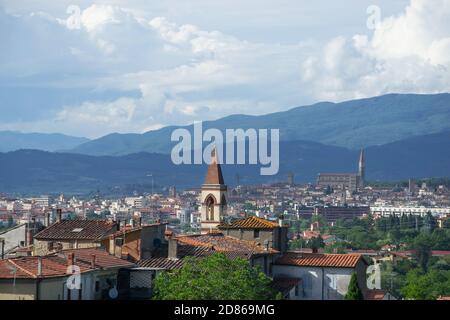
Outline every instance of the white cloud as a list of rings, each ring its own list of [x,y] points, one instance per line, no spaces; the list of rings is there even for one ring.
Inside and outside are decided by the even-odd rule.
[[[311,85],[315,99],[343,100],[377,95],[392,92],[419,93],[450,92],[450,0],[427,1],[423,0],[412,0],[410,4],[401,15],[385,18],[376,29],[371,37],[366,35],[355,35],[351,40],[344,37],[337,37],[325,45],[319,57],[315,56],[308,59],[302,64],[301,71],[305,86]]]
[[[76,102],[62,102],[58,110],[45,113],[33,122],[24,122],[18,114],[18,121],[0,122],[0,127],[39,131],[56,131],[93,137],[113,132],[137,132],[172,124],[186,124],[196,120],[213,119],[235,113],[260,114],[278,111],[319,100],[340,100],[365,97],[391,92],[429,92],[450,91],[450,24],[450,0],[412,0],[409,6],[399,14],[385,17],[373,34],[362,21],[369,1],[349,0],[348,13],[331,17],[323,25],[317,22],[339,4],[330,4],[327,10],[310,2],[295,2],[280,0],[276,5],[268,1],[246,1],[246,12],[237,9],[230,1],[218,2],[219,9],[205,0],[198,0],[199,7],[193,6],[190,1],[158,5],[143,1],[87,1],[81,12],[81,29],[67,28],[66,6],[60,15],[39,9],[33,14],[6,14],[0,10],[0,40],[6,50],[0,50],[0,80],[5,79],[4,83],[69,88],[77,87],[114,92],[114,98],[96,99],[86,98]],[[350,23],[361,25],[361,29],[353,28],[353,33],[336,26],[346,24],[353,11],[361,14]],[[117,98],[124,92],[138,92],[137,96]],[[382,10],[384,15],[391,1],[383,1]],[[247,25],[252,31],[240,32]],[[220,17],[222,13],[227,13],[227,19]],[[19,6],[12,1],[9,6]],[[202,19],[206,12],[208,19]]]

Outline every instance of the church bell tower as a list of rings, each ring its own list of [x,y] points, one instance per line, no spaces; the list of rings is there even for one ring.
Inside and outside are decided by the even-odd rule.
[[[227,187],[224,182],[223,176],[216,152],[216,149],[213,149],[211,156],[212,159],[208,169],[205,181],[201,189],[201,232],[206,233],[215,229],[222,221],[223,217],[226,213],[227,199],[226,200]]]
[[[358,166],[359,185],[360,188],[363,188],[365,183],[365,160],[364,149],[361,149],[360,154]]]

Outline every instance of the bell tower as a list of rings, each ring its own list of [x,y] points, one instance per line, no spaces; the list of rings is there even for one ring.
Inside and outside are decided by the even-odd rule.
[[[360,188],[363,188],[365,184],[365,160],[364,149],[361,149],[360,154],[358,166],[359,185]]]
[[[211,155],[211,162],[208,169],[205,181],[201,189],[201,232],[206,233],[216,228],[221,222],[226,213],[227,199],[226,200],[227,187],[224,183],[224,181],[221,169],[216,152],[216,149],[214,148]]]

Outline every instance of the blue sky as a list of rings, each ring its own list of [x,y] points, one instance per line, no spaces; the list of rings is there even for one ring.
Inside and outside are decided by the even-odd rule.
[[[392,92],[425,93],[449,92],[450,82],[450,0],[348,0],[344,1],[262,0],[181,0],[155,1],[133,0],[124,1],[30,0],[0,0],[0,130],[17,130],[27,132],[57,132],[93,138],[113,132],[142,132],[173,124],[185,124],[200,120],[214,119],[236,113],[263,114],[324,100],[339,101],[372,96]]]

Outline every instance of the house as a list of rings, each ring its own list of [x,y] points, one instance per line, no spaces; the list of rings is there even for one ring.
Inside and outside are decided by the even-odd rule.
[[[0,232],[0,259],[14,255],[18,251],[30,246],[32,243],[34,234],[38,231],[42,229],[42,224],[35,222],[26,223],[20,224],[6,230]]]
[[[301,279],[299,278],[279,277],[277,277],[273,279],[271,287],[275,290],[281,293],[283,298],[287,300],[291,300],[295,299],[295,297],[299,296],[299,292],[303,291],[302,290],[302,286]]]
[[[57,222],[51,225],[35,235],[33,245],[33,255],[46,255],[55,252],[67,249],[88,248],[97,248],[102,245],[101,241],[109,235],[114,233],[118,230],[119,224],[106,220],[63,220],[59,217]]]
[[[364,299],[367,300],[398,300],[391,294],[383,290],[378,289],[374,289],[372,290],[368,290],[366,291]]]
[[[236,220],[230,223],[221,223],[217,228],[226,235],[238,239],[256,241],[275,250],[282,252],[286,252],[288,245],[288,227],[282,224],[282,220],[278,223],[265,219],[254,216],[249,216],[251,217]]]
[[[136,226],[138,227],[126,226],[115,232],[108,235],[100,241],[102,247],[106,249],[111,254],[117,257],[133,261],[150,258],[155,250],[160,249],[165,243],[165,232],[167,223],[155,223],[155,224]]]
[[[250,240],[242,240],[228,236],[216,231],[212,233],[171,237],[168,240],[167,252],[137,262],[138,268],[129,270],[130,286],[131,296],[135,296],[133,292],[146,291],[147,296],[151,294],[152,282],[158,273],[177,269],[182,267],[186,257],[195,257],[200,258],[209,256],[215,253],[223,253],[230,259],[239,258],[247,259],[252,266],[259,266],[264,273],[271,274],[271,266],[273,262],[279,254],[279,251],[263,246],[258,242]]]
[[[120,269],[134,267],[133,263],[120,259],[108,254],[105,250],[88,248],[82,249],[66,250],[45,256],[29,256],[0,260],[0,300],[88,300],[114,298],[118,285],[118,277]]]
[[[297,286],[295,295],[290,296],[291,299],[324,300],[340,300],[344,298],[347,291],[351,276],[355,272],[357,276],[359,285],[363,293],[367,291],[366,284],[366,272],[367,264],[360,254],[329,254],[294,252],[288,252],[276,260],[272,268],[274,278],[296,278],[301,279],[300,286]]]

